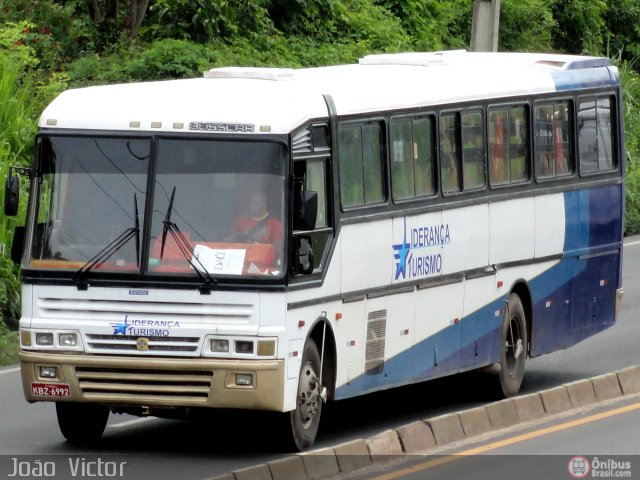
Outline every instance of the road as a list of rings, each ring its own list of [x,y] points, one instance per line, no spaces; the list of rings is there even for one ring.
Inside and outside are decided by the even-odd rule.
[[[242,412],[236,413],[225,412],[195,421],[144,419],[121,415],[111,415],[102,443],[95,447],[79,449],[66,443],[58,430],[54,406],[48,403],[27,404],[23,398],[18,369],[14,367],[0,368],[0,455],[14,455],[115,456],[129,459],[127,479],[162,478],[201,479],[275,459],[280,455],[270,442],[269,417]],[[356,438],[365,438],[381,431],[433,416],[479,405],[493,399],[487,392],[484,376],[477,374],[464,374],[452,377],[333,403],[327,406],[316,444],[319,448],[338,444]],[[601,374],[640,363],[640,324],[637,320],[640,309],[640,268],[640,236],[625,241],[623,277],[625,292],[621,317],[614,327],[570,349],[528,361],[522,392],[531,393],[568,382]],[[402,405],[402,408],[390,409],[384,405]]]
[[[386,465],[376,465],[344,477],[344,480],[426,480],[448,478],[459,480],[491,480],[516,477],[520,480],[537,480],[541,478],[580,478],[583,474],[589,477],[628,478],[640,479],[640,432],[637,428],[640,417],[640,394],[629,398],[604,403],[554,418],[540,421],[525,429],[516,426],[497,435],[488,435],[435,451],[433,455],[409,457]]]

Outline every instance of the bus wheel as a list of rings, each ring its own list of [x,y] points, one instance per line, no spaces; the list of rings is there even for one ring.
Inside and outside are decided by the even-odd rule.
[[[69,402],[56,402],[56,409],[58,424],[62,434],[71,443],[80,445],[95,443],[101,438],[107,423],[109,415],[109,407],[101,405]]]
[[[298,385],[296,409],[290,412],[290,417],[292,440],[295,448],[300,451],[310,448],[313,444],[317,433],[321,415],[323,401],[321,393],[322,387],[320,380],[320,356],[316,344],[312,341],[308,341],[303,349],[302,362]]]
[[[523,378],[525,370],[525,363],[527,352],[527,337],[526,318],[523,305],[520,298],[517,294],[511,294],[508,299],[507,306],[503,319],[500,336],[500,346],[501,344],[499,381],[503,396],[508,397],[516,395],[520,388]]]

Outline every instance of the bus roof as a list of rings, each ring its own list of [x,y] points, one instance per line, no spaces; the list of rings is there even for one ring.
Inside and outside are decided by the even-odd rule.
[[[607,58],[545,54],[499,53],[471,53],[464,51],[444,52],[387,54],[365,56],[357,64],[298,69],[226,67],[213,69],[205,73],[204,78],[99,86],[67,90],[51,103],[43,113],[39,124],[40,128],[88,129],[130,131],[195,131],[246,133],[287,133],[309,120],[328,116],[324,94],[332,97],[338,115],[345,115],[489,99],[573,89],[617,85],[619,81],[617,70]]]

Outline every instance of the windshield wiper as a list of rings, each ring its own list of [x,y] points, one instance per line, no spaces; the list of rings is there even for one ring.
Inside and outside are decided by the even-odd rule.
[[[131,238],[135,238],[136,258],[136,264],[139,269],[140,265],[140,226],[137,196],[134,192],[134,209],[135,213],[134,226],[127,229],[101,250],[97,254],[84,264],[81,268],[76,271],[73,278],[77,286],[78,290],[87,290],[88,284],[84,278],[86,274],[90,272],[95,266],[106,261],[128,242]]]
[[[176,245],[179,251],[204,282],[199,288],[200,294],[210,294],[211,289],[217,285],[216,281],[207,270],[196,255],[188,241],[175,223],[171,221],[171,216],[176,192],[176,188],[174,185],[167,210],[163,222],[163,231],[162,236],[160,257],[162,260],[166,244],[167,234],[170,234]]]

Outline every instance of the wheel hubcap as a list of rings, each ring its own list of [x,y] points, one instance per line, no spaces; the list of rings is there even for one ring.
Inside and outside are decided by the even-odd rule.
[[[505,354],[507,370],[510,376],[515,372],[520,357],[523,353],[524,349],[518,320],[516,317],[512,317],[509,323],[507,337],[505,340]]]
[[[298,407],[303,427],[307,428],[311,423],[319,411],[321,399],[320,390],[320,382],[310,362],[307,364],[302,372],[299,386]]]

